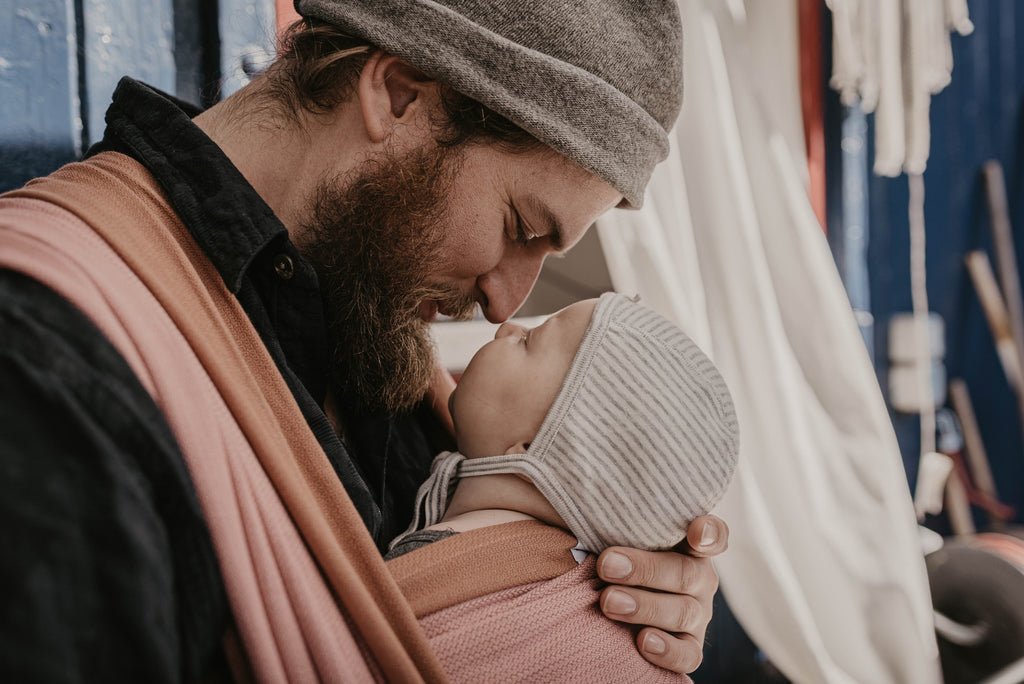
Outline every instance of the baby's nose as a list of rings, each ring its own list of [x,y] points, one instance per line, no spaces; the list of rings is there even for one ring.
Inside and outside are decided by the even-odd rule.
[[[495,334],[495,339],[499,339],[512,336],[522,336],[526,330],[521,326],[510,322],[506,322],[501,324]]]

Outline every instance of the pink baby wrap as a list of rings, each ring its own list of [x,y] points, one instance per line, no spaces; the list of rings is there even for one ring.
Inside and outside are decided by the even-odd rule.
[[[55,290],[79,307],[115,345],[165,414],[186,459],[214,544],[246,661],[240,676],[254,675],[258,681],[442,681],[446,678],[420,627],[247,316],[170,207],[151,175],[129,157],[105,152],[85,162],[73,164],[0,198],[0,266],[24,272]]]
[[[594,555],[578,566],[569,551],[578,542],[570,533],[537,521],[523,521],[471,530],[431,544],[387,562],[389,567],[412,605],[434,649],[453,682],[687,682],[690,678],[658,668],[644,660],[634,646],[636,629],[604,618],[597,606],[601,585],[596,576]]]

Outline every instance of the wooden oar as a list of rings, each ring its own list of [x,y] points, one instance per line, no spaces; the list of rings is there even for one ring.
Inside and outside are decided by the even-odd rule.
[[[1019,405],[1024,406],[1021,401],[1022,379],[1021,364],[1011,330],[1009,315],[986,253],[979,250],[968,252],[965,258],[966,264],[996,344],[996,350],[1004,371],[1011,387],[1017,396]]]
[[[1010,340],[1018,368],[1024,375],[1024,298],[1022,298],[1020,279],[1009,211],[1004,174],[1000,162],[996,160],[989,160],[982,166],[991,221],[994,251],[1009,326]],[[1017,387],[1017,397],[1021,420],[1021,430],[1024,435],[1024,377],[1021,377]]]
[[[1002,166],[997,160],[988,160],[983,167],[990,216],[995,258],[1003,297],[1005,302],[1016,356],[1020,367],[1024,369],[1024,304],[1008,206],[1005,182]]]

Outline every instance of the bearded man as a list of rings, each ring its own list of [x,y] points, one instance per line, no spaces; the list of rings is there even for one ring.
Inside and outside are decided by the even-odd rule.
[[[439,680],[445,677],[377,551],[408,522],[415,490],[447,437],[428,407],[446,405],[427,329],[438,313],[464,319],[479,305],[488,321],[504,321],[522,305],[547,255],[570,249],[599,215],[616,206],[639,206],[652,169],[667,153],[667,135],[681,104],[681,31],[675,1],[581,0],[574,2],[297,0],[303,19],[288,35],[282,57],[249,86],[204,113],[128,78],[115,91],[104,138],[80,161],[0,198],[0,386],[4,615],[0,668],[8,681],[196,681],[202,678]],[[708,515],[692,523],[685,555],[610,548],[599,559],[605,615],[640,627],[636,646],[645,659],[679,673],[697,668],[717,580],[708,558],[724,550],[728,533],[723,521]]]

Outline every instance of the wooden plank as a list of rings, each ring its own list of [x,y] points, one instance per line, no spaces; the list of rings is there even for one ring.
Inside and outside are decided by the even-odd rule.
[[[45,174],[78,156],[82,147],[79,96],[78,60],[76,54],[75,3],[70,0],[0,0],[0,15],[5,19],[0,24],[0,191],[18,187],[31,178]]]
[[[83,29],[84,81],[86,96],[86,141],[91,143],[101,139],[105,127],[104,116],[114,89],[122,76],[128,75],[169,93],[174,93],[176,85],[172,0],[105,0],[101,2],[84,2],[83,7]]]

